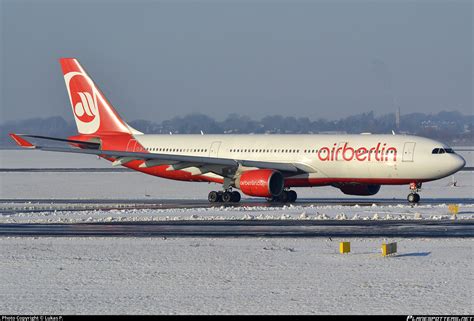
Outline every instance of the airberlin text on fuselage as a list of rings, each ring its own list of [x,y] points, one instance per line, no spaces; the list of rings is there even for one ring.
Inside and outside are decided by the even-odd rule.
[[[332,148],[328,147],[323,147],[319,149],[317,155],[320,161],[354,161],[352,160],[360,161],[396,161],[397,155],[397,149],[394,147],[387,147],[387,143],[379,143],[375,146],[370,148],[364,147],[355,148],[348,146],[348,143],[346,143],[342,146],[337,147],[337,145],[335,142]]]

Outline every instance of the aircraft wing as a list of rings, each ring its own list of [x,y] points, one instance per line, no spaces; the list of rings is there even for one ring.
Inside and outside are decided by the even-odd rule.
[[[135,160],[144,160],[140,167],[150,167],[162,165],[168,165],[172,166],[171,170],[185,169],[192,167],[204,167],[207,172],[213,172],[219,175],[227,176],[228,174],[234,173],[240,167],[253,167],[263,169],[271,169],[291,173],[306,173],[312,171],[307,165],[296,163],[287,163],[224,158],[170,154],[132,152],[108,150],[99,150],[99,143],[86,142],[41,136],[18,134],[10,134],[14,141],[20,146],[24,148],[32,148],[45,151],[74,153],[95,155],[114,159],[113,165],[124,165],[129,162]],[[34,145],[22,137],[30,137],[60,141],[81,144],[87,148],[53,147]]]

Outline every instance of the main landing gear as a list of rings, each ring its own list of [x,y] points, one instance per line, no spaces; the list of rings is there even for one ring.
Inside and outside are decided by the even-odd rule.
[[[241,198],[240,192],[227,190],[225,191],[211,191],[208,196],[208,199],[210,203],[221,203],[219,202],[228,203],[236,203],[240,202]]]
[[[410,188],[411,192],[407,197],[408,202],[411,204],[415,204],[419,202],[420,200],[420,196],[418,193],[418,192],[421,188],[422,184],[420,181],[420,183],[412,182],[414,183],[410,183]]]
[[[291,190],[284,190],[279,196],[275,196],[270,198],[267,198],[267,201],[272,202],[290,203],[294,203],[295,202],[297,198],[297,194],[295,191]]]

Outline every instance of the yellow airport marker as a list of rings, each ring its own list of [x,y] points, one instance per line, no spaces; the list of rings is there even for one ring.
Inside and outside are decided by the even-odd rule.
[[[350,242],[340,242],[340,253],[342,254],[351,252],[350,251]]]
[[[456,218],[459,211],[459,205],[457,204],[449,204],[448,207],[449,212],[455,217],[453,218]]]
[[[395,242],[391,243],[383,243],[382,246],[382,256],[386,257],[387,256],[394,254],[397,252],[397,243]]]

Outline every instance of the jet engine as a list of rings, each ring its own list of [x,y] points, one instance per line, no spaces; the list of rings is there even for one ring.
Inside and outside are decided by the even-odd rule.
[[[274,170],[266,169],[261,169],[259,170],[252,170],[243,172],[235,181],[235,186],[241,190],[245,194],[250,196],[265,197],[269,197],[276,196],[280,195],[283,190],[284,186],[284,179],[283,175],[279,172]]]

